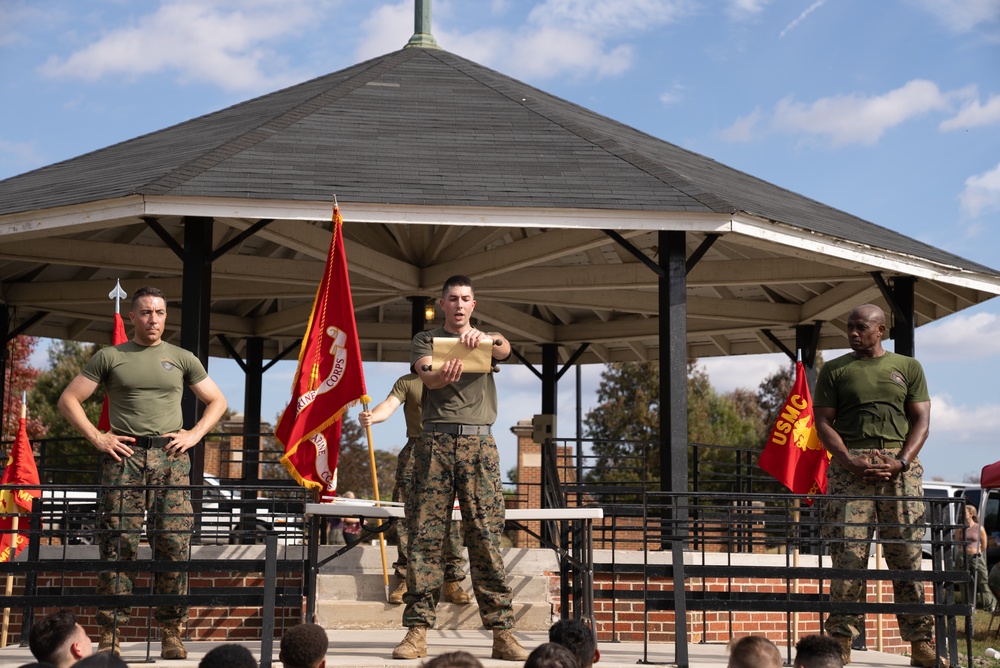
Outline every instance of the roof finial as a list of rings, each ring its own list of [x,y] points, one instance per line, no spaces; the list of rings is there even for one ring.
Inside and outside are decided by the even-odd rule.
[[[431,33],[431,0],[415,0],[415,32],[406,45],[408,47],[440,48]]]

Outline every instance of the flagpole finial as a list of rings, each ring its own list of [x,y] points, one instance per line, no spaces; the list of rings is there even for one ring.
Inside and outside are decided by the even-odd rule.
[[[116,313],[120,313],[120,300],[127,298],[127,293],[122,288],[120,284],[120,279],[116,279],[116,284],[114,289],[108,295],[109,299],[115,300],[115,309]]]
[[[414,33],[404,48],[414,47],[431,48],[440,48],[436,41],[431,33],[431,0],[415,0],[415,28]]]

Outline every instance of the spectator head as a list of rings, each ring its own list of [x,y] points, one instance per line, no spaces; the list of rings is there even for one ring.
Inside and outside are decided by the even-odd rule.
[[[67,668],[82,658],[92,655],[93,649],[92,642],[83,628],[77,621],[75,614],[67,610],[62,610],[45,616],[35,622],[29,632],[29,649],[38,661],[51,664],[57,668]]]
[[[594,635],[589,626],[578,620],[566,619],[555,623],[549,630],[549,641],[563,646],[570,650],[576,658],[579,668],[588,668],[599,661],[600,655]]]
[[[128,664],[117,655],[109,651],[90,655],[73,664],[73,668],[128,668]]]
[[[557,643],[549,642],[539,646],[530,653],[524,665],[524,668],[578,668],[577,659],[570,650],[564,646]]]
[[[842,651],[840,642],[831,636],[815,634],[802,637],[796,645],[796,652],[793,667],[798,668],[843,668]]]
[[[730,642],[728,668],[781,668],[782,660],[779,650],[771,641],[762,636],[747,636]]]
[[[468,652],[462,651],[456,651],[439,655],[421,665],[421,668],[483,668],[483,664],[474,656]]]
[[[305,623],[289,628],[284,634],[280,642],[280,648],[279,659],[285,668],[325,668],[329,639],[325,629],[313,623]]]
[[[258,663],[249,650],[242,645],[234,643],[227,643],[214,648],[204,655],[199,664],[199,668],[258,668]]]

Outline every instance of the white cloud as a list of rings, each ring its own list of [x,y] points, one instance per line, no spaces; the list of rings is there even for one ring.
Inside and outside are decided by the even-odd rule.
[[[270,89],[298,80],[286,74],[272,75],[268,71],[281,71],[284,62],[267,44],[294,36],[308,27],[320,13],[322,4],[299,0],[287,0],[281,3],[222,0],[212,3],[201,0],[172,0],[163,3],[155,12],[141,16],[127,25],[107,32],[99,39],[65,58],[53,57],[41,68],[44,75],[54,78],[67,78],[93,81],[110,76],[141,77],[163,72],[174,72],[182,82],[207,82],[228,90],[255,90]]]
[[[722,131],[721,135],[724,140],[735,142],[746,142],[750,141],[754,138],[756,129],[764,116],[763,112],[758,108],[746,116],[740,118],[729,127]]]
[[[959,313],[916,329],[917,349],[921,360],[934,361],[967,361],[971,356],[975,359],[984,359],[1000,355],[1000,315],[988,312],[969,314]]]
[[[673,106],[680,103],[684,98],[685,87],[679,84],[675,84],[665,91],[660,94],[659,99],[660,103],[664,106]]]
[[[817,0],[804,10],[788,25],[783,29],[779,35],[779,38],[783,38],[787,33],[793,29],[800,23],[810,14],[825,4],[826,0]]]
[[[872,145],[888,130],[910,120],[933,111],[949,110],[952,98],[962,93],[944,94],[933,81],[913,80],[901,87],[878,96],[867,96],[856,94],[821,98],[811,103],[796,102],[791,96],[778,102],[770,116],[768,131],[789,134],[813,135],[827,138],[833,146],[852,144]],[[764,124],[765,114],[757,110],[752,114],[738,120],[722,134],[732,141],[746,141],[752,138],[755,128]]]
[[[674,22],[690,14],[694,9],[694,3],[689,0],[546,0],[531,10],[528,19],[529,23],[544,28],[556,27],[596,36],[607,35],[622,36],[647,31],[654,27]]]
[[[18,172],[44,165],[47,161],[38,151],[35,142],[12,142],[0,137],[0,164],[11,164]]]
[[[948,131],[980,127],[1000,123],[1000,95],[993,95],[982,105],[977,97],[965,103],[956,115],[942,122],[939,127],[943,131]]]
[[[966,186],[959,198],[963,211],[975,218],[985,211],[993,211],[1000,210],[1000,162],[995,168],[981,174],[969,177],[965,182]]]
[[[719,393],[727,393],[740,388],[755,390],[766,377],[788,367],[791,363],[790,357],[779,353],[741,356],[731,356],[699,359],[698,364],[704,368],[708,374],[712,385]]]
[[[1000,20],[1000,0],[912,0],[915,4],[933,15],[952,32],[963,33],[968,32],[983,24],[994,23]]]
[[[367,19],[362,22],[359,33],[360,37],[356,54],[359,61],[365,60],[398,50],[406,44],[406,40],[413,34],[414,22],[413,2],[402,0],[398,3],[382,5],[375,9]],[[432,32],[438,40],[438,27],[432,23]]]
[[[964,406],[953,403],[949,395],[931,395],[932,412],[931,431],[937,443],[943,443],[953,446],[968,444],[995,443],[995,437],[1000,428],[1000,406],[993,404],[983,404],[976,406]],[[995,460],[979,463],[980,467]],[[926,457],[922,451],[921,458]]]
[[[770,125],[777,131],[827,136],[834,146],[853,144],[871,145],[875,143],[887,130],[930,111],[947,109],[949,104],[947,98],[932,81],[913,80],[901,87],[879,96],[869,97],[858,95],[835,96],[820,99],[810,104],[804,104],[788,98],[778,102]]]
[[[744,20],[762,12],[772,0],[728,0],[726,11],[731,20]]]

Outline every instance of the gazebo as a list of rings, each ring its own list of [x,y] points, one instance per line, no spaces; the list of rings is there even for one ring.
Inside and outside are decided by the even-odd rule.
[[[510,336],[518,358],[542,378],[541,413],[555,413],[557,380],[569,364],[640,360],[660,363],[665,420],[661,440],[666,489],[683,489],[686,483],[686,362],[688,358],[800,351],[808,364],[816,350],[843,346],[844,321],[853,306],[870,300],[890,312],[897,352],[912,353],[914,328],[1000,295],[1000,273],[673,145],[438,48],[429,32],[429,6],[417,3],[415,36],[399,51],[134,139],[0,182],[0,332],[6,341],[18,333],[104,343],[112,337],[106,290],[117,280],[161,286],[176,307],[166,337],[201,356],[234,356],[247,371],[246,430],[259,426],[260,383],[269,364],[297,350],[329,246],[332,199],[340,202],[360,340],[365,361],[407,360],[410,339],[446,277],[461,272],[475,279],[480,320]]]

